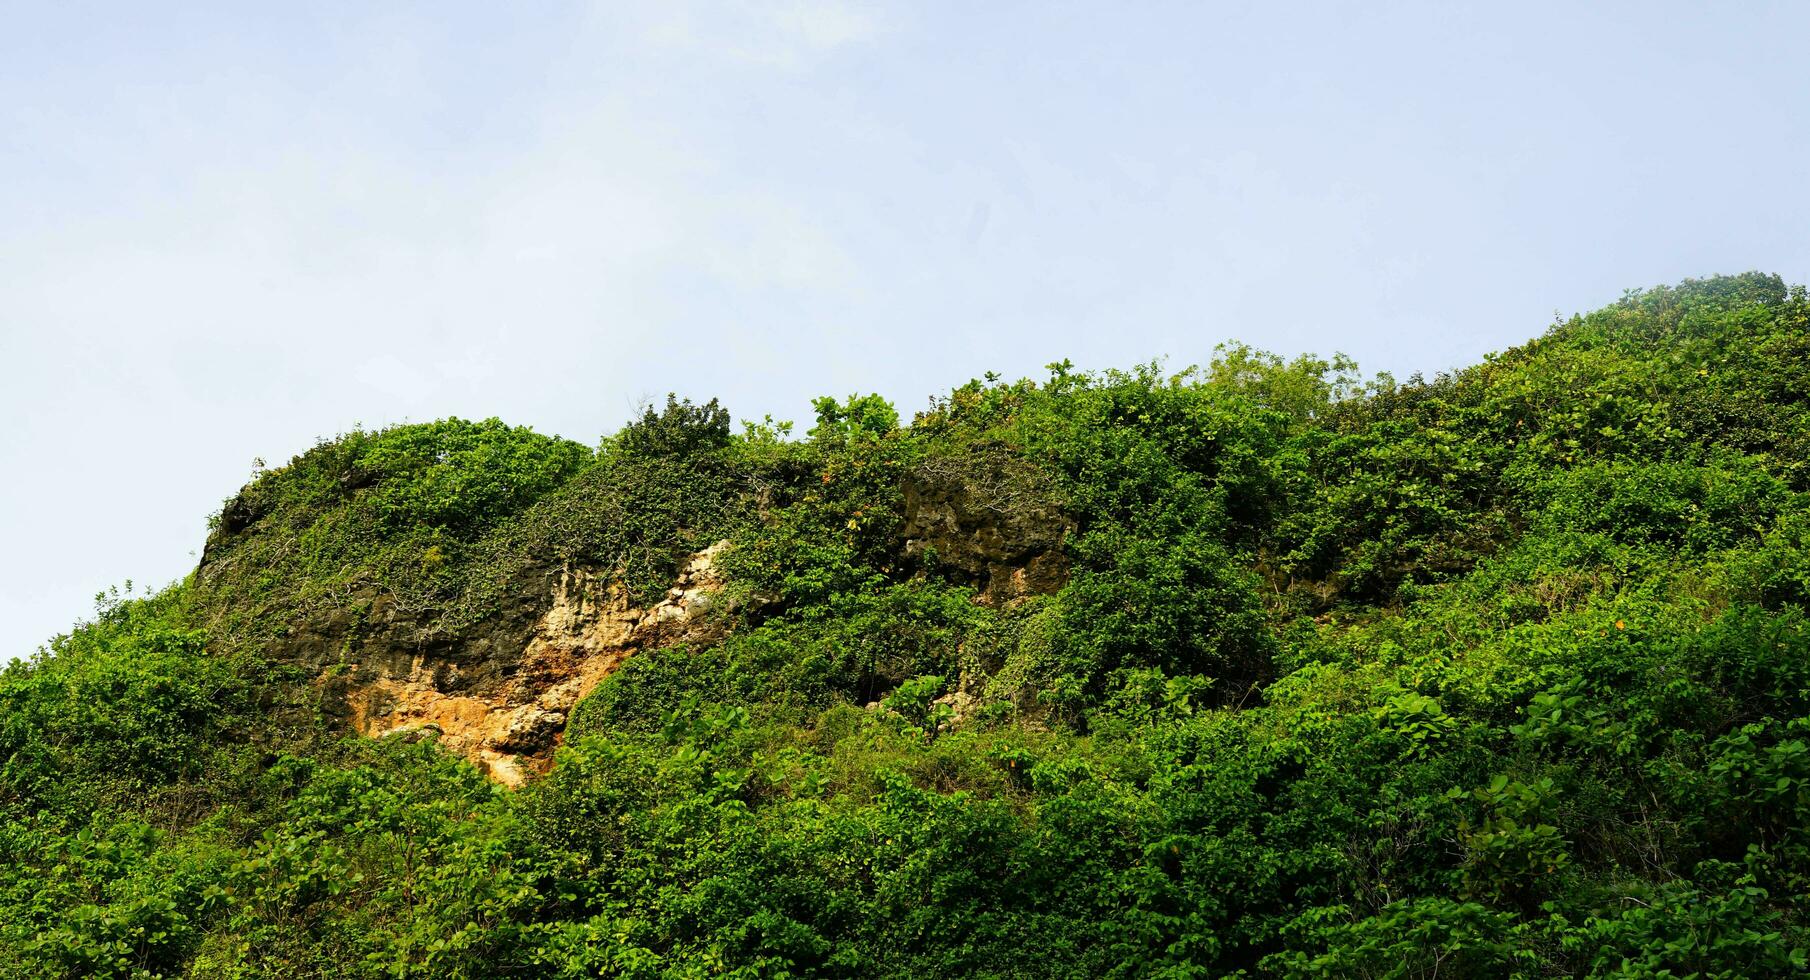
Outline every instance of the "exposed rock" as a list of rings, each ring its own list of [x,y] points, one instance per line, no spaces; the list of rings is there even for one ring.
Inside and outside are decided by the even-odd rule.
[[[977,451],[964,457],[940,459],[919,467],[904,481],[905,521],[902,530],[906,558],[927,564],[933,560],[938,572],[977,588],[982,604],[1008,606],[1031,595],[1055,593],[1068,581],[1068,562],[1062,546],[1075,526],[1047,491],[1036,484],[1036,468],[1006,453]]]
[[[951,729],[961,726],[971,718],[985,703],[982,699],[966,691],[957,689],[935,699],[932,704],[949,707],[951,714],[945,725]]]
[[[541,611],[515,649],[503,657],[514,628],[505,613],[462,644],[414,636],[416,652],[401,664],[394,654],[410,629],[406,619],[375,610],[365,618],[379,628],[347,651],[347,660],[323,675],[322,686],[330,702],[343,703],[350,727],[371,737],[409,731],[437,730],[442,744],[472,759],[500,782],[513,787],[548,768],[573,706],[635,651],[687,640],[708,642],[720,626],[703,618],[722,583],[712,564],[726,541],[689,557],[668,595],[651,608],[634,608],[622,582],[592,569],[566,566],[553,578]],[[344,625],[331,618],[308,632],[316,640]]]

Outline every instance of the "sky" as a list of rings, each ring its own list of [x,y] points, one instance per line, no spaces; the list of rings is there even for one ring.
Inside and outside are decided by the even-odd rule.
[[[94,593],[127,580],[160,587],[193,569],[212,514],[263,459],[274,465],[352,426],[491,416],[591,443],[664,394],[720,399],[739,417],[808,420],[814,395],[879,392],[910,412],[981,373],[1037,377],[1063,357],[1085,368],[1204,362],[1229,339],[1288,354],[1341,351],[1396,376],[1457,368],[1638,287],[1755,268],[1810,280],[1810,4],[870,3],[817,0],[734,3],[0,4],[0,660],[24,655],[91,612]]]

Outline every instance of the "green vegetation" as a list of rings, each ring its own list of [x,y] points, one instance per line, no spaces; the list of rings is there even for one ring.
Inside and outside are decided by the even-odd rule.
[[[877,396],[819,399],[807,438],[770,419],[734,434],[722,407],[671,399],[594,448],[491,422],[449,421],[339,437],[258,478],[222,509],[203,575],[148,597],[105,596],[96,617],[0,675],[0,977],[753,977],[804,976],[1759,977],[1810,971],[1810,300],[1775,277],[1749,273],[1640,292],[1449,377],[1362,380],[1351,363],[1226,347],[1203,369],[1081,373],[1064,361],[1042,382],[973,381],[905,425]],[[454,634],[495,618],[516,575],[569,560],[617,570],[641,602],[658,596],[686,555],[725,538],[721,640],[639,652],[576,709],[552,773],[511,793],[427,737],[349,738],[335,725],[317,669],[279,656],[294,624],[317,613],[359,615],[377,596]],[[933,479],[955,487],[1004,529],[1060,515],[1066,584],[1047,593],[985,604],[950,554],[906,553],[907,489]]]

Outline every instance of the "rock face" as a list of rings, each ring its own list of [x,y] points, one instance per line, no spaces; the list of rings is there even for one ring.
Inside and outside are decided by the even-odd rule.
[[[1032,595],[1055,593],[1068,581],[1068,562],[1062,546],[1074,523],[1047,494],[1030,485],[1010,459],[977,455],[916,469],[904,483],[905,518],[903,550],[908,559],[935,566],[938,573],[977,588],[980,603],[1005,607]]]
[[[723,585],[712,564],[726,541],[691,556],[662,600],[648,608],[634,608],[621,581],[595,570],[570,566],[523,580],[517,599],[468,634],[454,638],[423,630],[407,612],[376,602],[357,625],[338,614],[304,626],[274,645],[271,653],[294,662],[319,664],[322,699],[356,731],[373,737],[408,731],[438,731],[443,745],[470,758],[497,781],[513,787],[548,768],[573,706],[635,651],[683,641],[709,642],[721,626],[704,615]],[[538,597],[526,591],[534,582],[543,584]]]
[[[498,781],[513,786],[548,769],[576,704],[635,652],[683,642],[703,646],[721,640],[730,617],[710,614],[724,587],[715,564],[727,541],[687,557],[660,601],[641,607],[612,570],[524,556],[517,564],[499,563],[479,586],[483,601],[449,610],[433,608],[435,600],[384,587],[380,576],[359,574],[306,595],[247,601],[273,555],[284,555],[299,527],[272,525],[263,495],[243,494],[226,505],[196,575],[201,590],[216,609],[250,614],[221,620],[223,642],[253,644],[273,662],[299,667],[314,680],[320,708],[344,728],[371,736],[435,731],[444,747],[467,756]],[[904,480],[902,532],[893,571],[942,577],[975,588],[977,602],[1003,608],[1061,588],[1069,573],[1063,545],[1074,527],[1036,467],[999,445],[921,464]],[[964,700],[948,705],[959,719],[971,710],[975,683],[958,684]],[[736,618],[758,617],[772,600],[756,597]],[[350,470],[339,482],[356,490],[365,476]]]

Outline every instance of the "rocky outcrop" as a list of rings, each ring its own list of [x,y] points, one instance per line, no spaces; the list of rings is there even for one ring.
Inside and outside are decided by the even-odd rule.
[[[981,604],[1008,606],[1032,595],[1055,593],[1068,581],[1068,562],[1062,546],[1075,525],[1038,481],[1038,471],[1020,459],[1001,452],[977,452],[961,457],[944,458],[918,466],[904,482],[905,520],[901,531],[906,559],[975,588]]]
[[[546,608],[534,626],[506,682],[483,691],[463,684],[458,669],[416,655],[406,672],[381,671],[343,691],[353,728],[372,737],[414,730],[437,730],[443,745],[470,758],[498,781],[513,787],[548,768],[573,706],[637,650],[686,641],[709,642],[720,626],[705,617],[722,587],[712,561],[726,544],[722,542],[689,558],[663,600],[648,608],[635,608],[621,580],[590,569],[568,566],[554,579]]]
[[[568,566],[543,574],[525,574],[514,598],[480,624],[454,635],[421,625],[413,614],[377,599],[361,614],[340,610],[302,625],[272,645],[272,654],[290,662],[318,665],[323,703],[352,729],[373,737],[405,732],[436,732],[443,745],[470,758],[496,780],[512,787],[548,768],[573,706],[636,651],[681,642],[713,642],[722,628],[720,618],[707,616],[723,587],[713,563],[726,541],[689,557],[663,599],[648,608],[636,608],[621,580],[596,569]],[[541,585],[538,597],[526,590]]]
[[[322,574],[325,560],[291,561],[288,556],[308,523],[326,519],[305,508],[289,513],[254,486],[226,505],[195,577],[213,638],[227,649],[250,650],[313,679],[318,705],[343,728],[371,736],[433,732],[444,747],[467,756],[502,783],[515,785],[548,768],[577,703],[635,652],[683,642],[702,646],[718,641],[730,618],[712,614],[724,587],[715,565],[726,541],[687,558],[666,593],[651,603],[606,567],[557,562],[549,547],[519,547],[502,558],[470,559],[447,589],[412,587],[412,564],[395,570],[352,562],[341,575]],[[1042,471],[1009,446],[989,445],[919,462],[902,483],[903,521],[890,573],[931,575],[973,587],[978,602],[1003,608],[1061,588],[1069,575],[1064,545],[1074,528]],[[733,617],[742,623],[772,613],[775,597],[754,597]],[[976,692],[965,682],[949,710],[959,718],[970,712]],[[335,479],[355,494],[369,478],[354,467]],[[439,549],[429,549],[420,556],[425,570]],[[344,542],[366,543],[341,526]]]

